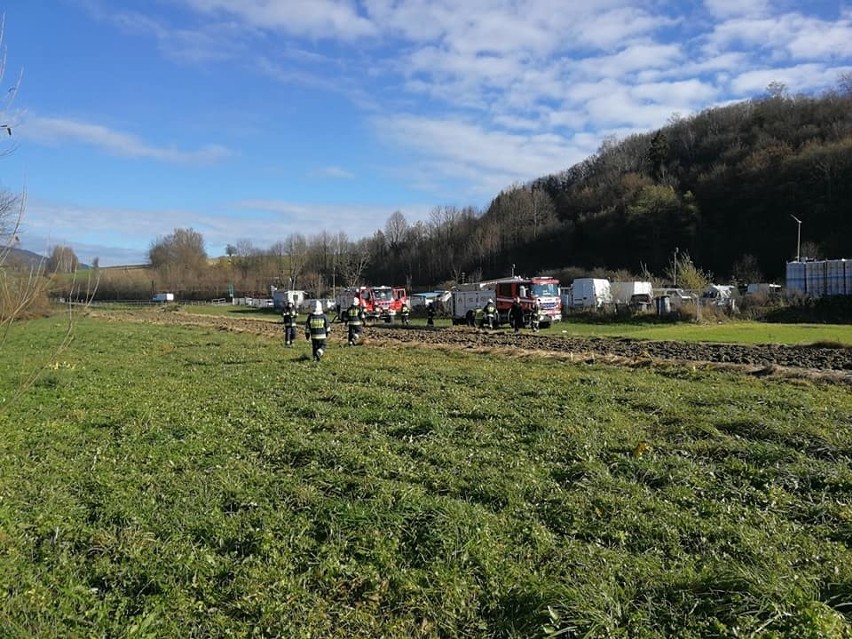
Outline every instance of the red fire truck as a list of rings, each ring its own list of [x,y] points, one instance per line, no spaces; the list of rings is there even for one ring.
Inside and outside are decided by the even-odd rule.
[[[381,319],[387,322],[392,322],[394,317],[399,313],[403,303],[408,303],[408,298],[405,288],[385,286],[363,286],[355,288],[347,288],[338,293],[335,298],[339,316],[342,316],[352,303],[354,299],[358,299],[366,318],[371,321]]]
[[[555,322],[561,321],[561,302],[558,279],[548,277],[539,277],[527,278],[515,277],[459,285],[452,293],[452,314],[453,324],[466,323],[472,326],[477,309],[482,309],[489,299],[493,299],[498,311],[498,323],[508,323],[508,313],[515,298],[519,298],[526,316],[530,313],[534,300],[539,299],[539,320],[543,327]]]

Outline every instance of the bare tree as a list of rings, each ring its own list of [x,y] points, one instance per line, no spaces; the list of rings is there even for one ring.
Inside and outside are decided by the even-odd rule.
[[[340,270],[343,277],[345,286],[357,286],[363,283],[363,274],[370,261],[370,252],[367,240],[361,240],[341,259]]]
[[[205,249],[203,236],[192,229],[175,229],[171,235],[159,238],[151,246],[149,250],[149,262],[154,268],[169,267],[192,270],[199,270],[207,265],[207,254]]]
[[[408,231],[409,225],[404,215],[399,211],[395,211],[387,220],[385,228],[385,237],[389,247],[394,252],[399,250],[405,239]]]
[[[79,265],[79,261],[74,251],[70,246],[62,245],[58,245],[53,247],[51,254],[47,261],[47,268],[49,272],[60,273],[72,273],[78,270]]]
[[[305,267],[307,258],[307,241],[303,235],[296,233],[286,238],[284,242],[286,247],[287,263],[287,270],[286,270],[289,287],[291,289],[297,289],[297,282]]]

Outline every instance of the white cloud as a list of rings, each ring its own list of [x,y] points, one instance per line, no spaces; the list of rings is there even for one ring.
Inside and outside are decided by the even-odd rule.
[[[295,34],[318,38],[333,37],[348,40],[375,34],[375,26],[358,12],[354,2],[330,0],[286,1],[254,0],[187,0],[188,4],[197,10],[215,16],[220,15],[239,18],[252,28],[276,29]]]
[[[732,89],[740,94],[759,95],[764,94],[770,83],[781,82],[794,92],[802,92],[836,84],[838,77],[844,69],[848,71],[851,67],[839,68],[829,68],[816,64],[802,64],[789,67],[757,69],[744,72],[734,77],[731,81]]]
[[[838,21],[830,21],[795,13],[790,13],[756,19],[749,18],[735,19],[717,24],[708,40],[709,45],[715,50],[722,51],[732,47],[745,47],[765,51],[774,59],[783,56],[806,60],[830,57],[839,58],[852,55],[852,20],[848,14]]]
[[[151,146],[136,135],[113,130],[101,125],[60,118],[32,117],[25,120],[20,128],[21,136],[46,145],[82,144],[94,147],[113,155],[130,158],[150,159],[173,163],[190,164],[208,164],[217,162],[233,154],[224,146],[213,144],[207,145],[197,150],[186,151],[173,147]]]
[[[759,16],[767,13],[770,5],[768,0],[705,0],[704,5],[708,12],[713,16],[719,18],[727,18],[737,16]]]
[[[567,167],[571,162],[580,159],[565,138],[557,134],[545,133],[520,135],[502,131],[488,130],[479,125],[456,119],[443,119],[398,115],[377,121],[376,126],[384,137],[400,144],[406,144],[423,156],[435,159],[435,169],[450,179],[466,173],[472,179],[486,179],[489,183],[496,173],[505,185],[517,181],[524,181]]]

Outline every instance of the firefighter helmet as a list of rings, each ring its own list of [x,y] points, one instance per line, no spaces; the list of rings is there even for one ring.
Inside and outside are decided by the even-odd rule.
[[[360,302],[359,298],[355,297],[354,299],[353,297],[353,302],[352,302],[354,306],[359,306]]]
[[[321,314],[323,313],[322,304],[318,299],[315,303],[313,314]]]

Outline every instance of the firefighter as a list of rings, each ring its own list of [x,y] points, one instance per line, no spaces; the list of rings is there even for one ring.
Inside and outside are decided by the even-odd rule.
[[[432,301],[427,303],[427,326],[434,327],[434,323],[435,311],[434,305]]]
[[[538,332],[539,328],[541,307],[539,298],[535,298],[532,305],[531,309],[530,318],[530,326],[533,332]]]
[[[282,312],[282,321],[284,325],[285,334],[284,337],[284,344],[287,346],[293,346],[296,338],[296,331],[298,320],[298,312],[291,301],[287,301]]]
[[[365,322],[365,316],[363,310],[360,306],[360,302],[359,298],[355,297],[350,306],[346,311],[344,315],[344,320],[348,328],[348,344],[352,346],[356,345],[361,338],[363,326]]]
[[[400,308],[400,313],[401,321],[404,326],[408,326],[409,324],[410,312],[410,308],[407,303],[408,302],[403,301]]]
[[[305,338],[311,341],[313,358],[315,361],[319,362],[324,354],[327,338],[330,331],[330,325],[328,320],[322,309],[322,302],[316,301],[313,312],[309,314],[305,324]]]
[[[490,329],[495,329],[497,325],[497,310],[495,305],[493,299],[489,299],[483,308],[484,324]]]
[[[484,313],[482,308],[477,307],[474,312],[473,321],[473,326],[478,329],[482,329],[484,322]]]
[[[519,297],[515,297],[509,312],[509,321],[515,333],[519,333],[520,329],[524,327],[524,313]]]

